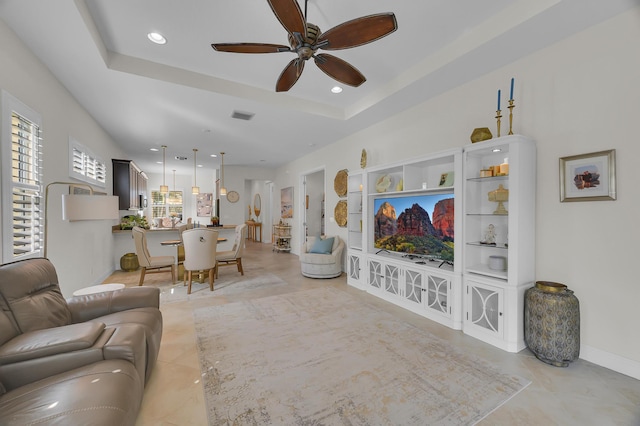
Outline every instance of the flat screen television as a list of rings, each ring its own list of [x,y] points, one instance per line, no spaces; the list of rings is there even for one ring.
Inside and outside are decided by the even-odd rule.
[[[438,193],[432,194],[380,196],[375,198],[373,204],[373,243],[375,249],[408,254],[450,262],[454,262],[454,193]]]

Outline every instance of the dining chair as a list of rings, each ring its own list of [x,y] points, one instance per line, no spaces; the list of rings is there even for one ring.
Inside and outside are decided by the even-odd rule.
[[[234,244],[232,250],[217,252],[216,257],[219,266],[236,265],[239,272],[244,275],[242,263],[242,258],[244,251],[248,228],[247,224],[241,224],[236,226],[235,231]]]
[[[210,292],[214,290],[214,276],[217,271],[216,250],[219,231],[207,228],[194,228],[186,230],[182,233],[185,255],[184,263],[185,273],[188,274],[188,286],[187,293],[191,295],[193,271],[200,272],[208,271]]]
[[[139,282],[139,286],[142,286],[146,273],[152,273],[171,272],[172,279],[172,283],[175,283],[176,279],[176,273],[175,256],[151,256],[148,249],[147,245],[146,230],[137,226],[132,228],[132,235],[135,242],[136,252],[141,270]],[[170,268],[170,270],[165,270],[166,268]]]
[[[183,243],[182,234],[185,230],[189,229],[193,229],[194,225],[192,222],[188,221],[187,223],[179,226],[177,228],[179,235],[179,243],[177,246],[177,268],[178,278],[180,278],[180,274],[182,274],[184,283],[186,286],[186,280],[187,276],[184,272],[183,264],[185,256],[184,253],[184,247]]]

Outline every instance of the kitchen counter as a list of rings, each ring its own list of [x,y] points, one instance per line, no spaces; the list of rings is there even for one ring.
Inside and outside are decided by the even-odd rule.
[[[178,228],[156,228],[147,230],[147,245],[151,256],[176,256],[176,249],[172,246],[164,246],[160,243],[167,240],[175,240],[179,239]],[[134,253],[136,252],[131,230],[121,230],[118,224],[112,227],[112,233],[114,236],[114,269],[120,269],[120,258],[126,253]],[[236,225],[225,225],[219,227],[211,228],[219,231],[219,237],[227,238],[227,241],[219,243],[217,247],[217,251],[231,250],[233,245],[235,229]]]
[[[169,232],[178,230],[178,225],[174,228],[153,228],[145,230],[149,233],[162,232]],[[116,234],[121,233],[131,233],[131,230],[122,230],[119,225],[114,225],[112,228],[112,233]],[[235,230],[237,225],[222,225],[224,226],[213,227],[213,229],[220,230],[226,230],[231,229]]]

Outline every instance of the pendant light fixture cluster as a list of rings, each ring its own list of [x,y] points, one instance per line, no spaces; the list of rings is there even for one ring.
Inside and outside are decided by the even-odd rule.
[[[196,158],[197,152],[198,150],[194,148],[193,150],[194,154],[194,184],[192,188],[192,194],[196,195],[200,193],[199,187],[197,186],[196,175],[197,166],[196,163]]]
[[[227,194],[227,190],[224,185],[224,152],[220,152],[221,156],[221,176],[220,195],[222,196],[226,196]]]
[[[166,145],[162,145],[163,153],[163,183],[160,187],[160,191],[158,191],[162,194],[166,194],[170,191],[165,181],[166,175],[166,150],[167,146]]]

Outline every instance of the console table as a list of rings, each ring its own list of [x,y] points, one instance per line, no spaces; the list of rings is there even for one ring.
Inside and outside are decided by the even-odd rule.
[[[250,240],[262,242],[262,223],[253,221],[247,221],[246,223],[248,227],[248,234],[247,238]],[[259,229],[259,239],[255,238],[257,237],[257,232]]]

